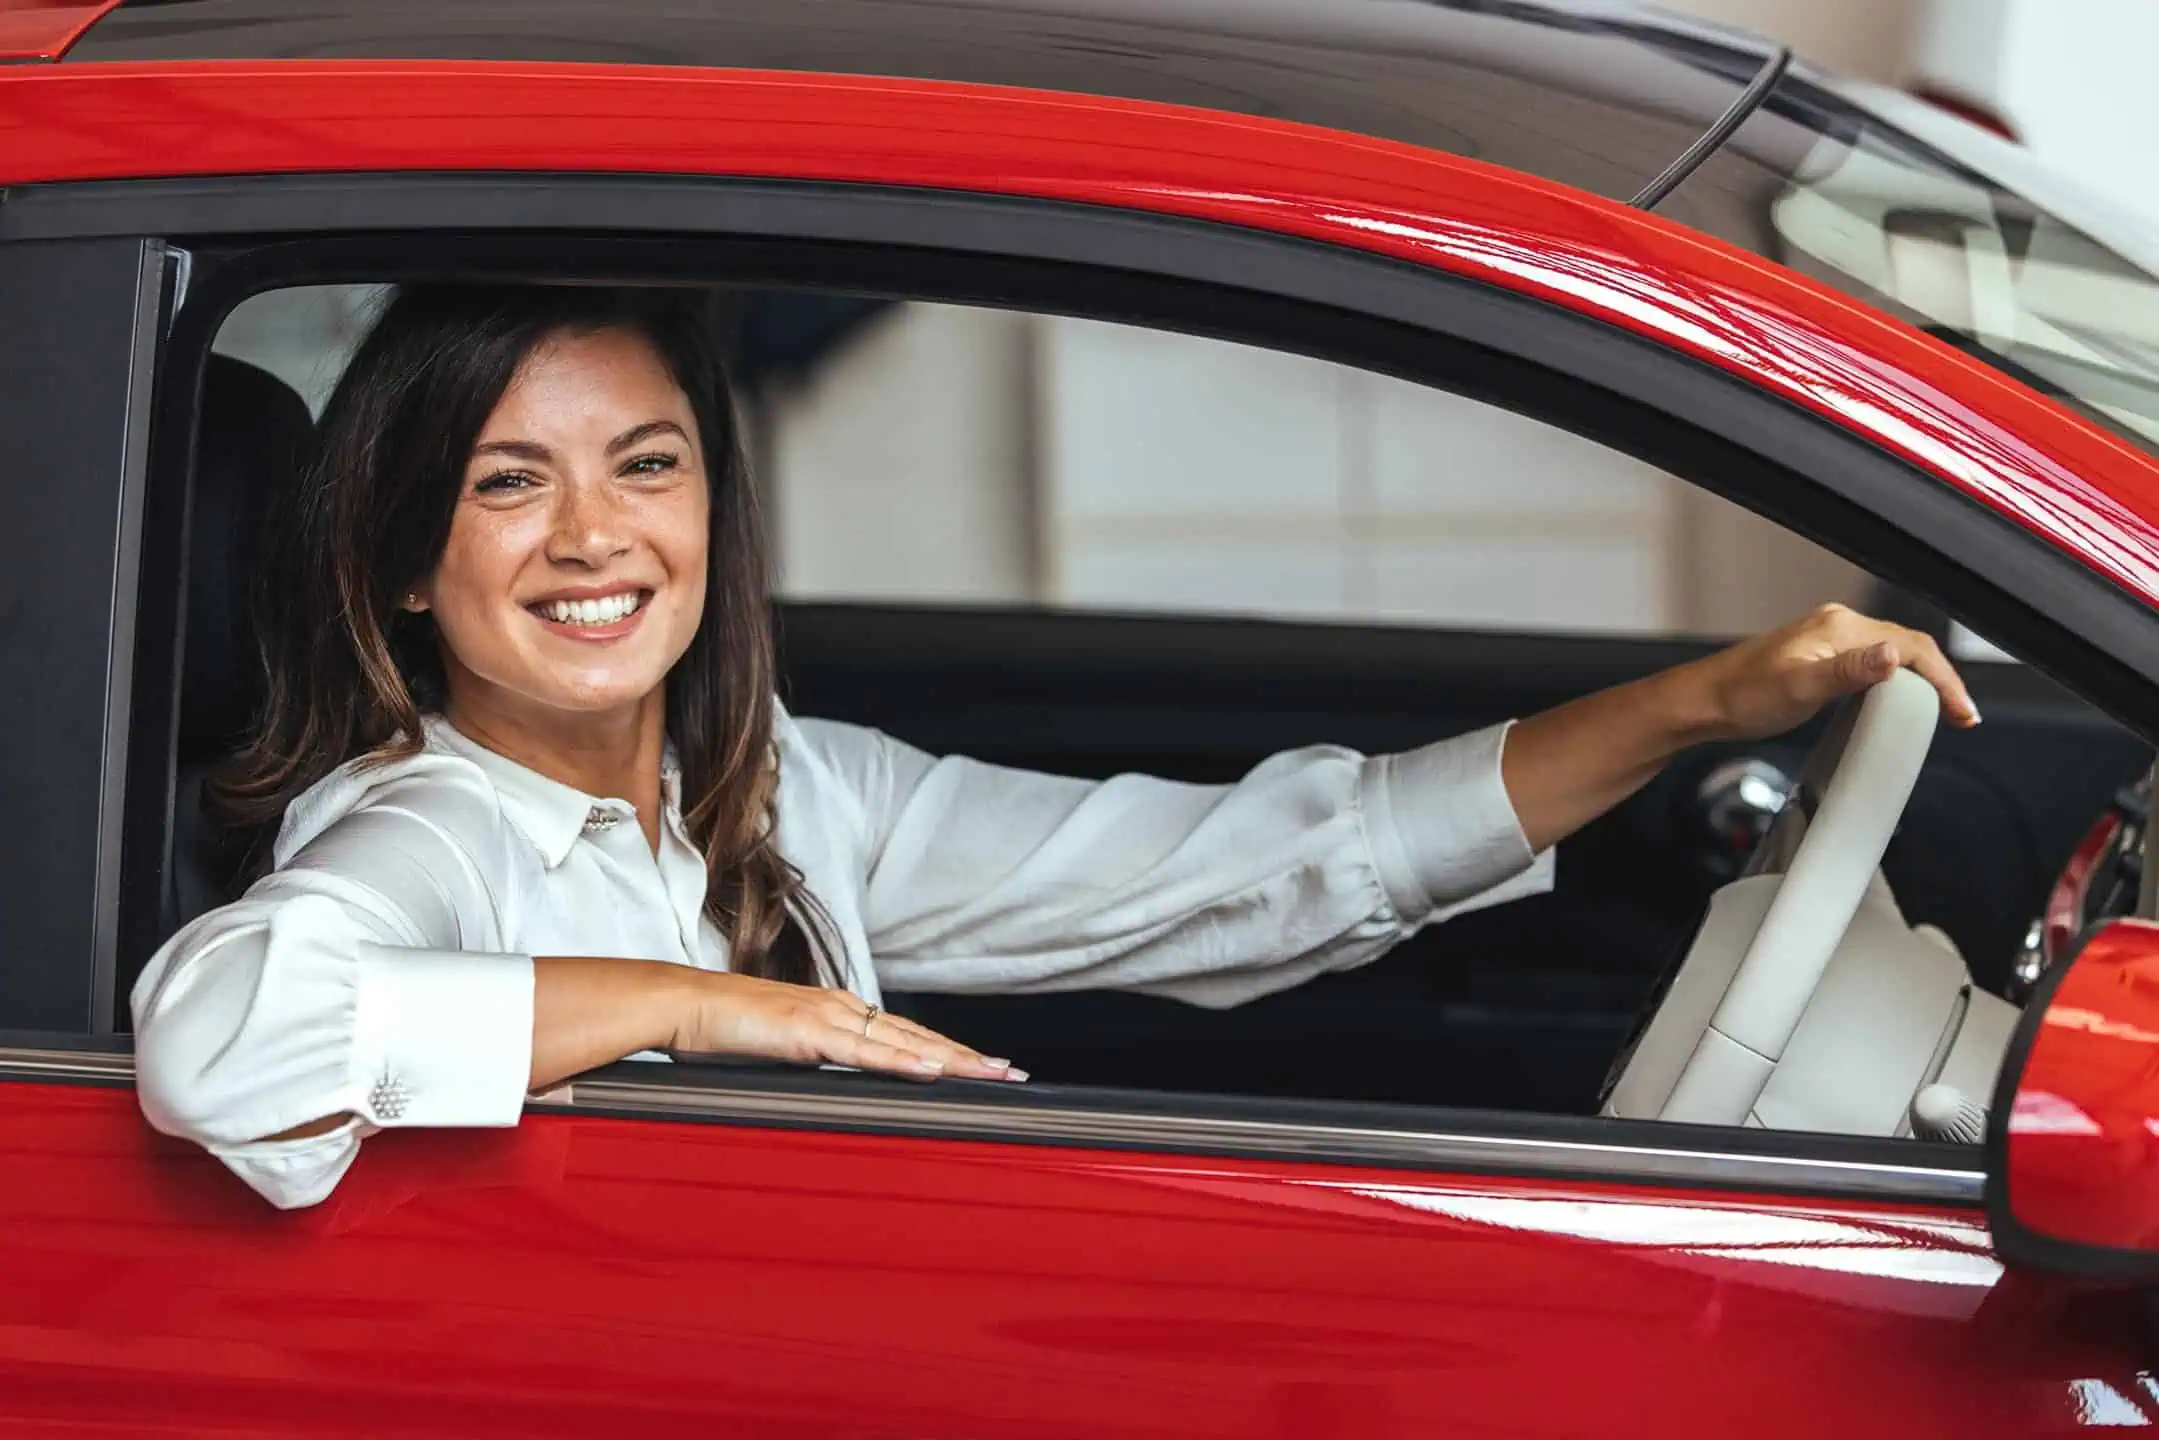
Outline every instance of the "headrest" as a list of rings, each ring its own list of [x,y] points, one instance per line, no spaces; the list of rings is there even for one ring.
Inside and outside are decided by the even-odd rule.
[[[184,751],[228,750],[242,739],[263,686],[250,600],[262,521],[273,488],[292,483],[315,440],[310,410],[292,388],[262,369],[231,357],[212,355],[205,375],[194,478],[179,736]]]

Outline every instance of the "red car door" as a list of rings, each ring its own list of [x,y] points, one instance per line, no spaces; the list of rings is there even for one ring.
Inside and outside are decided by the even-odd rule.
[[[1972,1171],[1908,1163],[1737,1153],[1575,1125],[1569,1139],[1425,1129],[1436,1117],[1390,1116],[1396,1130],[1269,1118],[1265,1104],[1138,1108],[1114,1092],[939,1097],[846,1078],[613,1075],[575,1088],[576,1104],[501,1133],[399,1133],[378,1137],[332,1200],[313,1212],[274,1213],[203,1153],[145,1132],[120,1061],[16,1050],[6,1056],[5,1324],[0,1415],[15,1424],[99,1423],[176,1433],[613,1434],[627,1422],[743,1421],[762,1434],[1509,1434],[2039,1435],[2149,1408],[2130,1297],[2068,1293],[2003,1275],[1988,1246]],[[1169,1153],[1218,1147],[1415,1156],[1415,1168]]]

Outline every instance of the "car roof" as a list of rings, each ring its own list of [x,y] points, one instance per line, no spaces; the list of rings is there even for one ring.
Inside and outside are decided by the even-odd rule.
[[[285,58],[540,60],[813,72],[1006,85],[1174,104],[1309,123],[1473,157],[1616,199],[1634,195],[1729,109],[1773,48],[1748,38],[1597,0],[863,0],[162,0],[133,0],[104,17],[67,51],[66,63]]]

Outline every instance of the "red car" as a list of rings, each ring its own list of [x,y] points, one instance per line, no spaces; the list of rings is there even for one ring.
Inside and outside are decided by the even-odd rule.
[[[1994,179],[1959,137],[1741,38],[1574,4],[1155,0],[316,0],[0,7],[0,436],[0,680],[8,954],[0,978],[0,1428],[15,1433],[611,1434],[721,1424],[755,1435],[2035,1435],[2159,1420],[2150,1290],[2159,1277],[2159,952],[2140,834],[2159,692],[2159,287],[2148,261]],[[312,426],[302,382],[232,355],[235,312],[265,294],[344,294],[418,277],[696,284],[733,294],[745,393],[778,396],[812,358],[905,304],[1123,326],[1169,347],[1138,388],[1178,381],[1190,336],[1327,373],[1365,397],[1434,393],[1652,467],[1803,534],[1894,587],[1877,598],[1983,635],[2030,663],[1968,665],[1984,727],[1942,735],[1903,685],[1790,742],[1694,756],[1566,847],[1555,894],[1440,924],[1368,968],[1220,1012],[1133,993],[891,1000],[1036,1072],[1026,1088],[733,1065],[625,1063],[562,1086],[509,1132],[385,1132],[323,1206],[276,1213],[199,1149],[151,1133],[131,1094],[127,990],[165,935],[232,891],[236,866],[191,801],[253,703],[245,610],[255,517]],[[1130,769],[1211,781],[1314,738],[1380,751],[1529,710],[1702,652],[1698,642],[1539,628],[1306,623],[782,598],[790,703],[943,750],[1088,776]],[[1261,416],[1233,404],[1182,431],[1263,455]],[[929,499],[856,495],[862,527]],[[1523,451],[1484,451],[1481,478],[1510,486]],[[1206,591],[1191,555],[1160,573]]]

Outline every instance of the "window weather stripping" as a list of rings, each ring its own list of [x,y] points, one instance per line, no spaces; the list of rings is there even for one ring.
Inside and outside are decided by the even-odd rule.
[[[1722,147],[1760,105],[1787,69],[1793,55],[1789,48],[1780,46],[1771,54],[1728,110],[1655,178],[1630,200],[1630,205],[1647,211],[1655,208],[1717,150]]]

